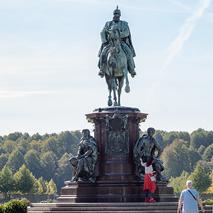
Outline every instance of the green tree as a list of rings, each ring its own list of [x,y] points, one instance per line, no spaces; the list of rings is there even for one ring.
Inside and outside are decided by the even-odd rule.
[[[55,137],[51,137],[47,139],[43,142],[43,151],[46,152],[51,151],[55,154],[59,153],[58,152],[57,139]],[[60,147],[59,147],[60,149],[62,148]]]
[[[213,144],[213,131],[208,131],[210,132],[207,132],[206,139],[206,143],[208,147],[210,145]]]
[[[48,183],[47,186],[47,194],[50,195],[56,194],[57,190],[57,187],[54,181],[53,180],[52,178]]]
[[[170,180],[170,185],[174,188],[174,192],[177,194],[178,194],[185,188],[186,182],[189,176],[189,173],[185,171],[183,171],[181,175],[181,176],[174,178],[172,177]]]
[[[198,152],[200,155],[201,156],[202,156],[206,148],[205,146],[201,145],[198,150]]]
[[[50,180],[54,175],[57,168],[57,158],[55,154],[51,151],[45,153],[41,156],[42,168],[43,176],[45,180]]]
[[[64,181],[70,179],[72,175],[70,162],[69,161],[70,157],[68,153],[65,153],[59,160],[57,164],[58,164],[58,165],[55,175],[55,179],[54,179],[56,182],[58,190],[60,190],[60,188],[64,185]]]
[[[7,140],[10,140],[15,141],[19,138],[22,137],[22,133],[18,132],[13,132],[15,133],[11,133],[7,136]]]
[[[29,149],[32,149],[38,152],[39,154],[41,152],[42,148],[42,141],[39,141],[33,140],[30,142],[30,146]]]
[[[203,154],[203,159],[207,161],[211,161],[213,158],[213,144],[212,144],[208,146],[205,150]]]
[[[33,135],[32,135],[31,139],[34,140],[38,141],[41,140],[42,140],[42,136],[38,133],[37,133]]]
[[[162,131],[161,133],[163,137],[164,144],[165,146],[171,144],[175,139],[179,139],[185,141],[187,145],[188,143],[189,145],[190,140],[190,136],[188,132],[182,132],[174,131],[168,132]]]
[[[199,162],[198,162],[194,171],[191,173],[190,178],[191,180],[192,178],[193,184],[193,185],[198,191],[202,193],[203,192],[211,185],[211,180],[209,171],[208,171],[206,167]]]
[[[15,149],[9,156],[9,158],[7,164],[11,169],[14,173],[15,172],[25,163],[23,154],[17,149]]]
[[[24,155],[25,155],[30,146],[30,142],[28,140],[20,139],[20,141],[18,141],[18,148],[20,152]]]
[[[183,142],[185,141],[179,139],[175,139],[173,143],[166,147],[163,152],[161,158],[163,160],[165,167],[165,175],[167,175],[169,177],[176,177],[180,176],[183,171],[186,171],[190,173],[194,168],[197,161],[201,159],[199,154],[193,150],[187,147],[187,142]]]
[[[39,178],[42,174],[41,175],[42,166],[40,162],[39,153],[37,151],[30,149],[32,150],[30,150],[25,154],[24,159],[28,168],[33,174],[36,178]]]
[[[38,191],[39,187],[38,180],[36,179],[33,185],[31,192],[33,194],[39,194],[39,191],[38,193],[39,189]]]
[[[207,133],[206,131],[202,129],[198,129],[198,130],[192,132],[191,135],[191,144],[190,144],[193,149],[198,150],[198,148],[202,145],[206,147],[207,146],[207,142],[206,137],[207,137]]]
[[[0,157],[0,169],[1,171],[7,162],[8,158],[7,154],[1,154]]]
[[[79,137],[79,133],[78,131],[74,132],[64,131],[66,132],[62,132],[58,135],[58,139],[60,143],[63,147],[63,152],[61,156],[66,152],[69,153],[76,153],[78,147],[79,139],[80,139]]]
[[[36,181],[37,183],[37,188],[38,186],[37,191],[37,193],[40,194],[46,194],[47,192],[47,186],[45,180],[44,181],[43,177],[41,177]]]
[[[0,137],[0,143],[4,142],[3,141],[3,137],[1,135]]]
[[[24,193],[28,193],[32,191],[34,184],[36,180],[32,173],[30,171],[26,166],[24,163],[21,168],[16,172],[14,176],[16,184],[16,190],[21,192]]]
[[[7,198],[10,193],[13,192],[15,183],[12,172],[7,166],[5,166],[0,173],[0,192],[2,192],[3,193],[5,198]]]
[[[2,147],[5,153],[12,153],[10,152],[14,151],[15,147],[16,149],[17,144],[13,141],[9,140],[5,140],[3,143]]]

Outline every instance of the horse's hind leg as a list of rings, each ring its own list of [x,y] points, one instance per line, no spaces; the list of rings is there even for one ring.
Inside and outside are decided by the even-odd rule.
[[[114,101],[114,106],[118,106],[116,94],[116,89],[113,89]]]
[[[111,84],[112,82],[112,86],[113,94],[114,104],[112,105],[117,106],[118,105],[117,101],[117,97],[116,93],[117,87],[116,79],[114,78],[113,77]]]
[[[107,89],[109,90],[108,102],[108,106],[112,106],[112,99],[111,95],[112,89],[111,88]]]
[[[119,79],[118,92],[118,106],[122,105],[120,103],[120,101],[121,93],[124,81],[124,77],[123,77]]]
[[[108,106],[112,106],[111,91],[110,94],[108,97]]]

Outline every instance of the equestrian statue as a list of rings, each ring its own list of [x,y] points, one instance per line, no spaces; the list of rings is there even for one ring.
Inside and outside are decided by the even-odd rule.
[[[129,28],[127,22],[120,20],[121,12],[117,7],[113,13],[113,20],[106,23],[101,33],[101,38],[102,44],[99,53],[99,61],[98,66],[100,70],[98,74],[102,77],[106,76],[105,77],[109,92],[108,101],[108,106],[120,106],[121,104],[120,99],[122,88],[125,82],[125,92],[129,93],[130,89],[128,77],[129,72],[133,78],[136,74],[135,70],[135,65],[133,57],[135,57],[135,51],[132,44],[131,36]],[[113,98],[114,102],[112,102],[112,92],[113,94]]]

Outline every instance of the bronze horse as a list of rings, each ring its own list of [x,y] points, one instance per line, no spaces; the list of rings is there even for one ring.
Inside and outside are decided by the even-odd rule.
[[[127,58],[127,57],[123,49],[122,49],[120,37],[120,30],[115,27],[109,31],[109,33],[110,47],[107,56],[107,60],[105,72],[105,77],[108,87],[109,92],[108,101],[108,106],[112,106],[112,104],[115,106],[120,106],[121,104],[120,99],[122,88],[125,80],[125,92],[129,93],[130,89],[128,77]],[[112,103],[112,98],[111,94],[113,91],[113,95],[114,103]]]

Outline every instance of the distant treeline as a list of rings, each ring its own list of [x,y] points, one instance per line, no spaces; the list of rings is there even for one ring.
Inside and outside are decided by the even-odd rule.
[[[70,180],[72,175],[71,172],[71,168],[69,161],[70,156],[76,154],[81,135],[80,131],[66,131],[59,134],[49,134],[41,135],[37,133],[31,136],[27,133],[23,134],[19,132],[12,133],[4,136],[0,136],[0,181],[4,171],[9,169],[13,176],[19,172],[27,169],[37,181],[39,180],[47,183],[46,186],[51,180],[51,184],[56,184],[58,191],[63,186],[65,180]],[[179,177],[184,173],[191,174],[195,169],[198,163],[201,162],[204,167],[209,169],[208,171],[212,170],[213,142],[213,131],[206,131],[202,129],[199,129],[191,133],[172,131],[173,132],[159,131],[161,130],[156,131],[155,137],[164,150],[161,157],[164,163],[166,176],[175,178]],[[35,191],[35,182],[34,187],[30,190]],[[19,189],[13,189],[17,191]]]
[[[80,131],[66,131],[59,134],[49,134],[41,135],[37,133],[31,136],[27,133],[23,134],[19,132],[12,133],[4,136],[0,136],[0,192],[4,192],[9,187],[14,189],[9,191],[15,192],[19,191],[27,193],[32,192],[41,193],[48,193],[47,190],[48,182],[49,184],[50,180],[52,185],[56,184],[58,191],[64,184],[64,180],[71,180],[71,168],[69,162],[70,154],[76,154],[78,145],[81,135]],[[25,173],[21,175],[31,172],[31,181],[29,177],[24,177],[31,182],[35,182],[28,187],[28,191],[17,188],[17,180],[11,180],[14,184],[7,183],[9,179],[4,180],[4,177],[9,175],[10,171],[16,179],[17,173]],[[6,181],[2,190],[1,181]],[[28,170],[26,173],[26,169]]]

